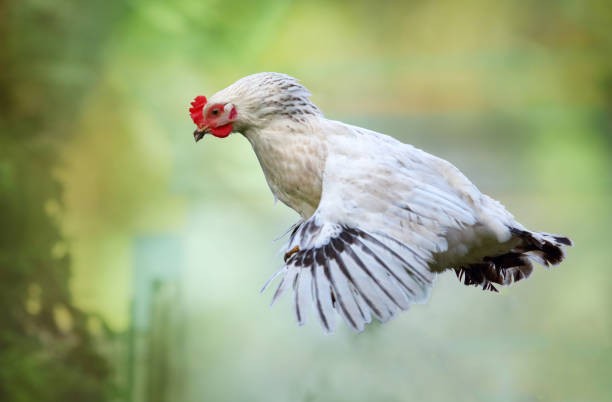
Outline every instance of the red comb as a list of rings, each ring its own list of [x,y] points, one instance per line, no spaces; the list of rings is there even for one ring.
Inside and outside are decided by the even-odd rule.
[[[189,109],[190,115],[193,121],[198,127],[204,123],[203,108],[207,102],[207,97],[200,95],[195,98],[191,103],[191,107]]]

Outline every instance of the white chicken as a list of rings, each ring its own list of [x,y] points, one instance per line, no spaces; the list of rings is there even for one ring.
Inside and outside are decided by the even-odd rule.
[[[327,333],[335,330],[335,310],[353,329],[360,331],[375,317],[383,323],[412,304],[426,301],[436,274],[451,268],[464,283],[495,291],[494,284],[509,285],[531,275],[533,261],[544,265],[557,264],[564,258],[562,247],[573,244],[567,237],[528,231],[497,201],[483,194],[452,164],[380,133],[325,118],[319,109],[309,100],[310,94],[296,79],[281,73],[257,73],[243,78],[207,99],[200,95],[191,103],[190,114],[197,128],[194,134],[196,142],[208,133],[221,138],[238,131],[249,140],[258,158],[270,188],[275,196],[300,214],[301,220],[291,229],[284,265],[269,281],[282,277],[271,302],[276,301],[287,288],[293,288],[295,313],[300,326],[305,322],[307,309],[312,308]]]

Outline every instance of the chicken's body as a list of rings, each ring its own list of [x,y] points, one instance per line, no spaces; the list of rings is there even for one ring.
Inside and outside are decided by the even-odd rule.
[[[268,184],[275,197],[296,211],[305,219],[309,218],[315,211],[320,201],[322,190],[322,180],[327,155],[328,143],[323,136],[315,129],[325,121],[317,116],[310,118],[310,124],[295,128],[282,123],[260,130],[244,133],[252,145],[262,168]]]
[[[333,309],[340,313],[350,326],[360,331],[375,316],[383,322],[411,304],[426,300],[435,273],[451,268],[467,283],[495,291],[493,283],[508,285],[529,275],[532,269],[532,260],[548,265],[560,262],[563,256],[560,246],[572,244],[567,238],[526,231],[500,203],[483,194],[456,168],[448,162],[382,134],[328,119],[309,101],[309,92],[292,78],[278,73],[262,73],[244,78],[212,97],[208,103],[236,109],[238,118],[229,122],[251,142],[273,194],[301,215],[302,219],[290,235],[286,264],[279,272],[283,277],[275,295],[274,300],[289,286],[294,288],[296,313],[299,323],[304,321],[304,310],[311,300],[324,328],[333,329]]]

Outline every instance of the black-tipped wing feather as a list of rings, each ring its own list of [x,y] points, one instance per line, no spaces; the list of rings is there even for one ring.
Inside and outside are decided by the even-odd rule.
[[[295,229],[290,238],[288,249],[295,251],[287,257],[286,265],[276,274],[282,276],[271,302],[276,301],[289,286],[293,289],[295,314],[299,325],[304,323],[309,310],[313,311],[326,331],[333,332],[336,312],[355,330],[361,331],[373,316],[384,323],[399,311],[408,309],[411,304],[424,301],[427,297],[434,275],[428,268],[425,258],[410,247],[384,235],[367,233],[362,230],[341,225],[326,223],[318,224],[316,215]]]

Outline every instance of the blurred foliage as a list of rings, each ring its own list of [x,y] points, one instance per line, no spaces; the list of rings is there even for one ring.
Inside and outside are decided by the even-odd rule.
[[[13,402],[50,401],[106,401],[116,392],[111,383],[111,366],[96,349],[95,337],[90,330],[90,324],[101,319],[87,314],[74,304],[69,287],[71,273],[68,246],[60,232],[58,220],[62,212],[62,187],[52,175],[58,164],[61,143],[68,140],[82,99],[96,79],[101,59],[99,52],[114,23],[126,11],[122,3],[91,2],[85,7],[78,1],[47,2],[6,0],[0,4],[0,223],[0,400]],[[111,335],[102,322],[100,336]]]
[[[609,374],[612,369],[612,306],[608,248],[612,189],[612,10],[607,0],[495,1],[282,1],[157,0],[89,1],[0,0],[0,401],[99,401],[148,397],[172,401],[229,400],[452,400],[456,401],[609,400]],[[504,201],[527,225],[570,235],[577,243],[563,266],[548,274],[538,271],[531,280],[495,298],[461,287],[443,275],[431,301],[381,328],[375,325],[359,337],[342,330],[333,337],[322,338],[313,322],[299,333],[285,311],[269,311],[254,290],[280,261],[269,254],[269,242],[296,218],[284,208],[271,208],[271,197],[248,142],[236,135],[220,142],[208,138],[194,147],[186,106],[196,93],[208,95],[244,75],[263,70],[287,72],[303,80],[326,115],[380,130],[456,162],[484,191]],[[137,334],[130,306],[150,283],[132,283],[139,268],[143,279],[154,264],[134,261],[134,246],[150,235],[175,241],[186,262],[159,262],[178,282],[160,285],[162,298],[151,301],[155,325]],[[113,380],[128,360],[128,383]],[[131,331],[133,351],[116,335]],[[166,252],[156,242],[150,249]],[[158,256],[146,247],[142,254]]]

